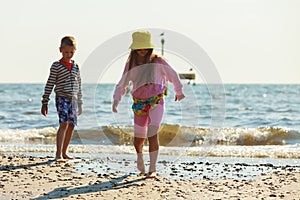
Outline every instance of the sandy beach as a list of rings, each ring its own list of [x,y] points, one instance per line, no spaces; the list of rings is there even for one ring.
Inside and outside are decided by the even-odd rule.
[[[160,175],[156,178],[152,179],[147,179],[134,173],[80,173],[75,166],[83,166],[96,161],[87,159],[78,159],[75,161],[64,163],[56,163],[52,157],[40,157],[17,154],[0,154],[0,199],[33,199],[37,200],[46,199],[300,199],[300,171],[291,166],[281,167],[282,170],[269,174],[263,174],[256,178],[248,180],[237,178],[224,178],[212,179],[203,175],[203,179],[195,180],[188,180],[183,177],[179,178],[171,178]],[[212,166],[207,163],[207,168]],[[175,174],[177,169],[173,169]]]

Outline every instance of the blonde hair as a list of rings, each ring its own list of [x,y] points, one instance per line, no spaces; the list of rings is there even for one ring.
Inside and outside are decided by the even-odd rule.
[[[76,41],[74,37],[72,36],[66,36],[62,38],[61,41],[60,47],[71,46],[75,48],[76,50]]]

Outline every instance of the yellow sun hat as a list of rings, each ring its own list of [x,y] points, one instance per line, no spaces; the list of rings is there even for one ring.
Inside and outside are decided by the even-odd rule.
[[[134,50],[139,49],[152,49],[156,46],[151,42],[151,33],[149,31],[143,30],[139,30],[141,31],[137,31],[132,34],[132,44],[130,45],[130,49]]]

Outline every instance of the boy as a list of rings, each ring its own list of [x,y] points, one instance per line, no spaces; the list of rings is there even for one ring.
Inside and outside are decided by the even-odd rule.
[[[46,116],[48,112],[48,103],[50,99],[49,97],[55,84],[55,88],[56,98],[55,96],[57,110],[59,119],[59,128],[57,132],[56,145],[57,147],[55,159],[58,162],[64,162],[68,159],[75,159],[67,155],[67,150],[74,130],[74,126],[77,125],[77,115],[80,115],[82,112],[82,101],[81,80],[79,68],[77,64],[72,60],[71,60],[75,52],[76,48],[76,43],[75,38],[70,36],[66,36],[61,39],[61,44],[59,49],[63,57],[60,60],[53,63],[50,69],[50,74],[47,82],[45,88],[43,97],[42,102],[41,114]]]

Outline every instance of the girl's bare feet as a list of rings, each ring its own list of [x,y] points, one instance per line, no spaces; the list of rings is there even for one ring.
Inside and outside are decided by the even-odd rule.
[[[146,176],[146,178],[157,178],[157,175],[155,171],[151,172],[148,172]]]
[[[67,155],[63,155],[63,159],[65,159],[72,160],[76,158],[72,157],[71,157]]]
[[[137,167],[140,172],[142,172],[139,174],[145,174],[145,167],[143,158],[143,154],[138,154],[137,161]]]

